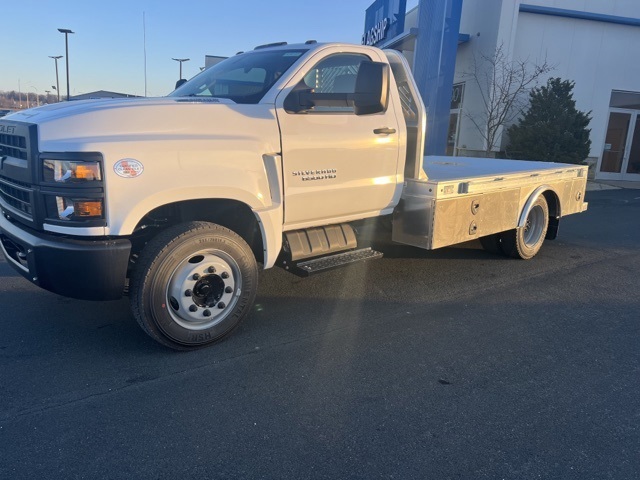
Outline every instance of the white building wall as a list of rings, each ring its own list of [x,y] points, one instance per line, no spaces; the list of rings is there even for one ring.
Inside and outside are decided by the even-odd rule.
[[[485,150],[485,141],[470,117],[476,118],[485,108],[478,86],[469,78],[468,74],[472,69],[474,58],[479,60],[483,54],[489,54],[495,50],[498,44],[501,13],[504,0],[464,0],[460,28],[460,32],[471,36],[469,42],[459,45],[456,60],[454,83],[465,83],[465,89],[457,145],[458,151],[462,155]]]
[[[617,16],[634,18],[638,18],[638,14],[639,4],[638,0],[523,0],[518,2],[538,6],[555,8]]]
[[[466,83],[458,134],[457,148],[460,155],[480,153],[485,150],[485,141],[469,117],[476,117],[485,107],[478,87],[467,74],[472,68],[473,61],[483,54],[491,55],[501,44],[510,60],[527,60],[534,64],[546,61],[555,67],[547,78],[541,78],[537,85],[545,85],[548,77],[558,77],[575,82],[574,95],[578,109],[591,112],[591,160],[599,159],[603,150],[609,113],[609,103],[612,90],[640,92],[640,62],[635,51],[640,43],[640,27],[597,21],[521,12],[519,7],[522,3],[530,5],[629,18],[640,19],[640,0],[464,0],[460,28],[461,33],[470,35],[470,41],[458,46],[454,83]],[[417,8],[407,13],[406,29],[417,26]]]
[[[574,96],[578,110],[592,111],[592,120],[590,124],[592,141],[590,157],[597,159],[602,154],[609,113],[609,103],[612,90],[620,90],[640,92],[640,63],[633,58],[636,46],[640,45],[640,27],[593,21],[527,13],[520,13],[517,36],[514,48],[514,57],[531,59],[538,62],[546,60],[555,67],[550,76],[575,81]],[[589,0],[538,1],[529,0],[532,4],[629,17],[640,18],[640,1],[622,1],[596,2]]]

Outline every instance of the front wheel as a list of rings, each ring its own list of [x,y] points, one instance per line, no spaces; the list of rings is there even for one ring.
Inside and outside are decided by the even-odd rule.
[[[251,249],[242,238],[227,228],[206,222],[190,222],[171,227],[154,238],[142,251],[131,279],[131,305],[134,316],[145,332],[163,345],[180,350],[199,348],[219,340],[231,333],[248,313],[254,301],[257,289],[258,277],[257,265]]]
[[[501,238],[500,247],[505,255],[526,260],[533,258],[541,248],[544,241],[548,226],[549,220],[549,216],[548,205],[544,196],[540,195],[533,204],[527,216],[524,226],[501,234]]]

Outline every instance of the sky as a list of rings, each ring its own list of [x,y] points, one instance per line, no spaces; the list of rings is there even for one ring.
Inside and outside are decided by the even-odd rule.
[[[0,91],[18,91],[42,94],[56,85],[55,62],[49,56],[65,55],[64,35],[56,29],[63,28],[74,31],[69,36],[69,71],[71,95],[103,90],[138,95],[145,95],[145,45],[146,49],[146,92],[148,96],[162,96],[172,91],[179,76],[179,64],[171,58],[190,58],[183,66],[183,78],[190,78],[199,72],[205,61],[205,55],[226,56],[252,49],[257,45],[281,41],[299,43],[308,40],[360,43],[364,27],[365,10],[374,0],[237,0],[231,1],[209,0],[106,0],[0,0],[2,47],[0,51]],[[65,57],[58,61],[61,97],[66,96]],[[407,11],[417,5],[419,0],[407,0]]]

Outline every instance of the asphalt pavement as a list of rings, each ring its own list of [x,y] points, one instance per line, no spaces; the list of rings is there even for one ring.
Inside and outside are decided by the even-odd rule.
[[[558,240],[546,242],[538,256],[527,262],[486,254],[476,243],[430,252],[386,245],[384,258],[302,280],[276,268],[263,273],[255,310],[229,340],[197,352],[177,353],[157,345],[138,328],[129,311],[127,300],[99,303],[66,299],[35,288],[0,260],[0,478],[219,479],[640,479],[640,192],[634,189],[588,191],[589,211],[563,219]]]

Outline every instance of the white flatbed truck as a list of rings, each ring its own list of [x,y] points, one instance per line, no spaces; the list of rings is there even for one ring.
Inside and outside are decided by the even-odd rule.
[[[365,46],[308,42],[300,45],[274,44],[236,55],[199,74],[165,98],[81,101],[55,104],[15,113],[0,120],[0,246],[8,262],[29,281],[57,294],[81,299],[110,300],[129,295],[133,314],[142,328],[157,341],[176,350],[206,346],[228,335],[250,311],[256,295],[259,265],[266,269],[277,265],[302,276],[382,255],[358,242],[357,224],[378,217],[391,223],[393,242],[433,249],[477,239],[489,251],[527,260],[537,254],[545,238],[555,239],[561,217],[584,211],[587,166],[474,158],[422,156],[426,129],[425,110],[406,62],[399,53]]]

